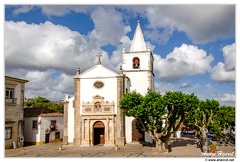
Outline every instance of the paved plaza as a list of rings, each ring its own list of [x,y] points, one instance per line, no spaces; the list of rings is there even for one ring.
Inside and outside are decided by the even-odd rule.
[[[21,148],[5,150],[5,158],[13,157],[53,157],[51,158],[58,157],[82,157],[86,158],[97,157],[152,157],[189,157],[194,158],[192,157],[205,158],[211,156],[207,154],[203,155],[200,149],[196,147],[194,143],[197,139],[187,138],[183,138],[179,139],[171,139],[172,145],[172,152],[165,152],[161,153],[156,151],[155,147],[144,145],[137,143],[133,143],[127,144],[123,146],[116,150],[116,148],[112,146],[100,146],[100,145],[89,147],[83,147],[75,146],[70,144],[61,146],[62,142],[39,145],[28,146]],[[231,146],[219,146],[219,149],[226,154],[222,154],[218,157],[225,156],[235,158],[235,148]]]

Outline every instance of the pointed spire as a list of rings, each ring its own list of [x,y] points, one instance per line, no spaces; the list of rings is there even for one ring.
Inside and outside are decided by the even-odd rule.
[[[143,51],[147,51],[146,45],[144,39],[142,31],[140,26],[140,22],[138,19],[138,22],[134,35],[130,50],[130,52]]]

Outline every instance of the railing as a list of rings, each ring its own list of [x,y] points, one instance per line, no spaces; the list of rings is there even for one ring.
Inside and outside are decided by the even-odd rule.
[[[16,104],[17,100],[17,98],[8,99],[10,98],[5,98],[5,103],[12,104]]]

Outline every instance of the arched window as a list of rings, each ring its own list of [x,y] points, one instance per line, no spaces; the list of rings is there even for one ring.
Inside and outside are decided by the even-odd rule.
[[[134,57],[133,60],[133,69],[138,69],[140,66],[140,59],[138,57]]]

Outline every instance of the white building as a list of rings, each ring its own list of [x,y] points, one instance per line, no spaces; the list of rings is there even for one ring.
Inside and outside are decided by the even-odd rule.
[[[61,113],[58,113],[46,108],[24,108],[24,138],[24,143],[25,145],[34,144],[38,145],[42,144],[55,142],[59,141],[63,139],[63,116],[65,116]]]
[[[153,89],[153,57],[151,51],[147,50],[141,29],[139,20],[136,29],[130,50],[130,52],[122,51],[123,59],[122,66],[117,74],[116,73],[102,65],[100,59],[100,55],[98,55],[98,61],[97,65],[82,73],[81,73],[79,68],[74,78],[74,97],[66,96],[64,108],[64,135],[63,139],[64,143],[72,143],[76,145],[89,146],[101,144],[104,145],[116,145],[121,146],[129,142],[142,140],[144,135],[137,131],[135,124],[136,120],[132,117],[125,117],[119,107],[119,102],[123,94],[132,91],[136,91],[144,95],[146,94],[148,89]],[[152,140],[146,133],[145,138],[146,141],[152,142]]]

